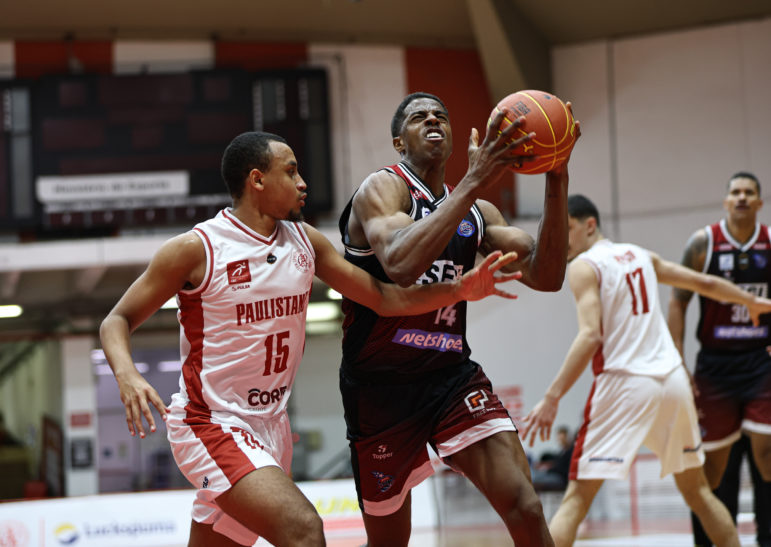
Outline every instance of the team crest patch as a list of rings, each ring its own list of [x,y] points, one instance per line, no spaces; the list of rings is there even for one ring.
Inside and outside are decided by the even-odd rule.
[[[227,266],[228,281],[230,285],[237,284],[247,283],[251,281],[251,276],[248,261],[247,259],[237,261],[228,263]]]
[[[302,251],[295,251],[293,254],[293,263],[298,270],[302,273],[308,272],[312,266],[312,262],[310,256],[306,252]]]
[[[376,478],[377,482],[377,486],[378,490],[382,493],[388,491],[392,487],[393,483],[393,477],[378,471],[371,471],[372,475]]]
[[[458,227],[457,232],[459,236],[465,237],[469,237],[475,233],[475,229],[474,224],[467,220],[463,220]]]

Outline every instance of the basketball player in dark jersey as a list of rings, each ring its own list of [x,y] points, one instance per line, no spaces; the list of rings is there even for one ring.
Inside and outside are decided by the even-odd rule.
[[[481,491],[502,518],[518,546],[553,545],[539,500],[530,480],[529,466],[512,421],[479,365],[470,360],[470,349],[466,339],[466,304],[462,302],[416,317],[385,318],[349,300],[344,300],[344,335],[340,382],[355,480],[370,547],[408,545],[411,529],[411,489],[433,472],[427,449],[429,443],[445,462],[468,477]],[[450,280],[472,267],[478,253],[485,255],[495,249],[519,253],[510,271],[521,271],[521,281],[535,290],[556,291],[563,285],[567,247],[567,164],[561,165],[546,175],[545,207],[538,239],[508,224],[493,204],[477,199],[481,190],[495,183],[510,165],[528,159],[511,155],[510,149],[532,138],[532,134],[510,142],[521,119],[499,135],[489,128],[480,145],[478,133],[473,129],[468,149],[470,168],[451,193],[445,182],[445,167],[452,150],[452,133],[447,110],[439,98],[423,92],[407,96],[396,110],[391,126],[394,147],[401,157],[401,163],[373,172],[361,185],[342,214],[340,224],[347,259],[382,280],[404,286]],[[498,128],[501,120],[497,118],[489,127]]]
[[[706,456],[704,469],[711,488],[717,489],[725,472],[732,446],[745,433],[750,439],[751,452],[763,483],[756,485],[755,494],[760,500],[769,499],[771,475],[771,357],[768,352],[771,341],[771,315],[761,316],[761,325],[753,326],[744,307],[700,297],[700,314],[697,335],[701,345],[694,373],[695,393]],[[771,280],[771,240],[768,227],[757,222],[757,214],[762,205],[759,181],[752,173],[740,172],[730,178],[724,204],[727,214],[725,219],[695,232],[688,241],[682,263],[696,270],[721,276],[760,296],[768,297]],[[686,309],[693,293],[675,289],[669,308],[669,327],[676,344],[682,353]],[[771,508],[767,505],[756,516],[760,536],[764,529],[768,540]],[[702,533],[700,524],[693,518],[696,545],[711,545]],[[722,500],[728,506],[735,506],[735,500]],[[733,489],[723,487],[717,494]]]

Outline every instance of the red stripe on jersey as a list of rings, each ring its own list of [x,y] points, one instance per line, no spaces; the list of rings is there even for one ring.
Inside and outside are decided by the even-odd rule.
[[[203,397],[201,380],[203,341],[204,337],[203,332],[204,325],[202,301],[199,293],[191,295],[179,293],[180,302],[179,319],[183,329],[183,333],[190,346],[189,352],[182,366],[182,374],[189,401],[196,407],[203,409],[207,407]]]
[[[270,238],[266,238],[255,232],[247,229],[244,226],[239,220],[229,214],[227,210],[223,210],[223,215],[237,228],[249,236],[264,244],[272,244],[276,238],[277,234],[277,229],[274,229],[274,231]]]
[[[596,378],[592,384],[591,388],[584,411],[584,421],[576,437],[570,465],[569,478],[571,480],[576,480],[578,472],[578,463],[582,454],[587,431],[590,421],[591,405],[596,386]]]
[[[604,364],[603,345],[601,344],[595,353],[592,360],[592,370],[595,377],[604,371]]]
[[[201,292],[205,290],[208,286],[211,280],[213,274],[214,262],[213,258],[214,256],[213,247],[209,238],[207,234],[203,230],[196,228],[193,229],[201,235],[207,248],[207,253],[209,265],[207,269],[208,272],[207,277],[203,282],[200,287],[196,292]]]
[[[305,231],[298,223],[292,223],[292,224],[300,235],[300,237],[305,244],[307,248],[311,255],[315,258],[315,251],[309,240]]]
[[[399,164],[390,166],[391,170],[392,169],[408,184],[410,188],[418,191],[428,200],[433,202],[435,198],[431,195],[427,194],[423,189],[412,180],[412,175],[404,170]]]

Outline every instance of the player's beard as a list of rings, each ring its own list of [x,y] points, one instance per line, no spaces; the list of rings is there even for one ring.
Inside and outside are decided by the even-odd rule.
[[[295,211],[290,211],[288,215],[287,220],[293,222],[300,222],[304,221],[304,216],[302,210],[299,209]]]

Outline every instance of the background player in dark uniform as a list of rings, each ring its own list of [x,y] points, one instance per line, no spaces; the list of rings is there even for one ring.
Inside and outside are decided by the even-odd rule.
[[[427,446],[428,442],[448,464],[463,473],[479,488],[502,518],[518,546],[552,545],[540,503],[530,481],[528,462],[510,418],[480,366],[469,359],[470,351],[465,335],[467,305],[463,302],[416,317],[385,318],[347,299],[342,305],[345,312],[341,387],[356,482],[370,547],[407,545],[411,530],[411,489],[432,473]],[[546,175],[545,208],[537,241],[519,228],[509,226],[495,206],[477,198],[481,190],[496,182],[509,165],[527,159],[512,156],[509,150],[532,137],[532,133],[509,144],[521,119],[500,134],[489,128],[481,144],[476,130],[471,130],[468,171],[451,193],[445,183],[445,164],[452,151],[452,133],[447,110],[439,98],[425,93],[407,95],[395,112],[391,126],[394,147],[401,157],[400,163],[375,172],[364,181],[341,216],[340,223],[347,259],[382,280],[400,284],[431,283],[453,278],[473,267],[477,253],[486,254],[495,249],[519,253],[510,271],[520,270],[523,282],[536,290],[557,291],[563,283],[567,248],[567,167],[565,163]],[[489,127],[499,128],[501,115]]]
[[[761,316],[761,324],[756,327],[751,324],[746,308],[700,297],[700,316],[697,333],[701,345],[694,373],[694,386],[706,456],[704,469],[711,488],[717,489],[726,468],[733,443],[739,439],[743,430],[749,436],[752,454],[760,475],[766,483],[756,488],[756,496],[767,499],[771,478],[771,357],[769,353],[771,315]],[[762,205],[759,180],[751,173],[740,172],[730,178],[724,204],[727,214],[725,219],[695,232],[688,241],[682,263],[694,269],[721,276],[760,296],[768,297],[771,280],[771,240],[768,227],[757,222],[757,213]],[[675,289],[669,308],[669,327],[678,348],[682,354],[686,308],[693,293]],[[768,530],[771,508],[766,505],[756,517],[760,529]],[[697,545],[710,545],[700,532],[700,525],[694,521]],[[726,505],[735,507],[735,500],[723,500]],[[715,493],[727,492],[725,487]]]

